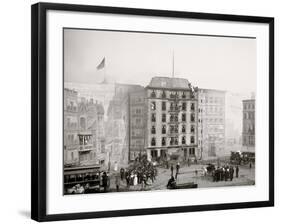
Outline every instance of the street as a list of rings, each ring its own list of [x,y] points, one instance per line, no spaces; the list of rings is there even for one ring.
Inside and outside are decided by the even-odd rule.
[[[250,169],[249,166],[239,166],[239,176],[237,179],[234,174],[233,180],[223,181],[214,182],[212,176],[208,175],[204,176],[201,171],[203,166],[200,164],[196,165],[194,164],[189,166],[186,165],[180,168],[179,173],[177,177],[177,184],[190,183],[192,182],[198,185],[198,188],[215,187],[231,186],[235,186],[254,185],[255,183],[255,170],[254,166]],[[164,169],[166,168],[157,167],[158,175],[156,176],[156,180],[152,183],[148,185],[147,184],[143,190],[141,184],[133,186],[127,187],[125,180],[120,182],[120,187],[119,191],[122,192],[128,191],[153,190],[162,190],[167,189],[166,186],[170,177],[171,177],[171,173],[170,169]],[[110,187],[110,192],[115,192],[116,188],[114,178],[112,178],[110,182],[111,182]],[[195,170],[197,170],[197,176]],[[174,174],[175,176],[175,169]]]

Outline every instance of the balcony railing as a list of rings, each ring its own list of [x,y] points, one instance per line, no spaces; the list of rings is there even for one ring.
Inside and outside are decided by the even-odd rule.
[[[79,151],[84,151],[82,152],[89,151],[93,150],[93,145],[80,145],[79,147]]]

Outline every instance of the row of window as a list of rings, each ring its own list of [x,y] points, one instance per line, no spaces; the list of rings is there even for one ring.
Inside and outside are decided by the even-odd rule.
[[[245,103],[244,106],[244,110],[251,109],[253,109],[254,111],[255,107],[255,104],[253,103]]]
[[[255,136],[244,136],[243,139],[243,145],[254,146],[255,144]]]
[[[177,114],[171,114],[170,117],[170,122],[177,122],[179,121],[178,116]],[[153,113],[151,115],[151,122],[156,122],[156,115],[157,114]],[[181,115],[181,120],[182,122],[186,122],[186,114],[184,113],[182,114]],[[195,114],[193,113],[191,114],[190,115],[190,120],[191,122],[195,122]],[[166,114],[162,114],[162,122],[166,122]]]
[[[71,111],[76,112],[77,110],[77,104],[75,102],[71,101],[67,101],[66,108],[67,111]]]
[[[179,143],[179,141],[178,137],[171,137],[169,142],[169,145],[178,145]],[[163,146],[167,146],[167,139],[169,138],[163,137],[162,137],[161,141],[161,145]],[[153,137],[151,139],[151,146],[156,146],[156,139],[157,138]],[[190,144],[194,144],[195,142],[195,138],[194,136],[190,136]],[[186,144],[186,138],[187,137],[183,136],[181,138],[181,144]]]
[[[170,107],[169,110],[172,111],[177,111],[181,110],[186,111],[187,109],[187,104],[188,103],[184,102],[180,105],[177,103],[170,103]],[[162,111],[166,111],[167,107],[167,103],[166,102],[162,102],[161,107]],[[151,110],[156,110],[156,102],[152,101],[154,102],[151,102]],[[195,109],[195,103],[191,103],[190,108],[191,111],[194,111]]]
[[[170,131],[171,135],[173,133],[177,133],[179,132],[179,128],[178,125],[170,125]],[[162,132],[160,133],[165,134],[167,133],[167,127],[166,125],[162,125]],[[152,125],[151,130],[151,134],[156,134],[156,129],[155,125]],[[182,133],[186,133],[186,126],[184,125],[181,126],[181,131]],[[193,125],[191,125],[190,129],[190,133],[194,133],[195,131],[195,126]]]
[[[255,119],[255,112],[244,112],[244,119]]]
[[[255,133],[255,125],[253,124],[245,124],[243,127],[245,133]]]
[[[223,103],[224,99],[225,98],[219,97],[205,97],[205,102],[208,103]]]
[[[150,94],[150,97],[153,98],[158,98],[156,97],[162,98],[166,98],[168,97],[174,99],[180,98],[185,99],[187,98],[187,96],[186,92],[182,92],[174,91],[168,92],[168,93],[165,91],[164,90],[158,93],[157,91],[153,90],[152,90]],[[190,94],[190,98],[194,98],[194,94],[192,91]]]

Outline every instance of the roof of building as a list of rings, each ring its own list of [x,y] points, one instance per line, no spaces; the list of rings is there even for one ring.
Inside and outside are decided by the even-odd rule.
[[[255,102],[255,99],[243,99],[245,100],[241,100],[246,103],[249,102]]]
[[[148,87],[159,88],[176,89],[190,89],[191,85],[191,83],[186,79],[182,78],[164,77],[153,77],[150,82],[148,86]]]
[[[224,90],[213,89],[199,88],[199,93],[201,90],[201,92],[216,93],[226,93],[226,91]]]

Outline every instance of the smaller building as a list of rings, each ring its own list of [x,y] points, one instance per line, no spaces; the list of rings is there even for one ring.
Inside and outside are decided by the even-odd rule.
[[[255,149],[255,99],[247,99],[249,100],[244,100],[242,101],[243,105],[243,124],[242,137],[242,141],[243,151],[254,151]]]
[[[102,104],[92,99],[88,100],[83,97],[82,98],[78,97],[79,93],[75,90],[65,88],[64,91],[64,166],[75,166],[99,164],[103,165],[105,161],[105,144],[104,121],[104,109]]]
[[[199,134],[198,137],[200,153],[200,158],[204,160],[214,158],[225,155],[225,91],[218,90],[214,89],[199,89],[198,110],[198,130]]]
[[[143,87],[139,87],[136,91],[129,93],[129,98],[128,96],[129,102],[129,161],[135,160],[135,158],[146,153],[145,146],[146,139],[145,138],[146,133],[147,111],[147,102],[145,89]]]

